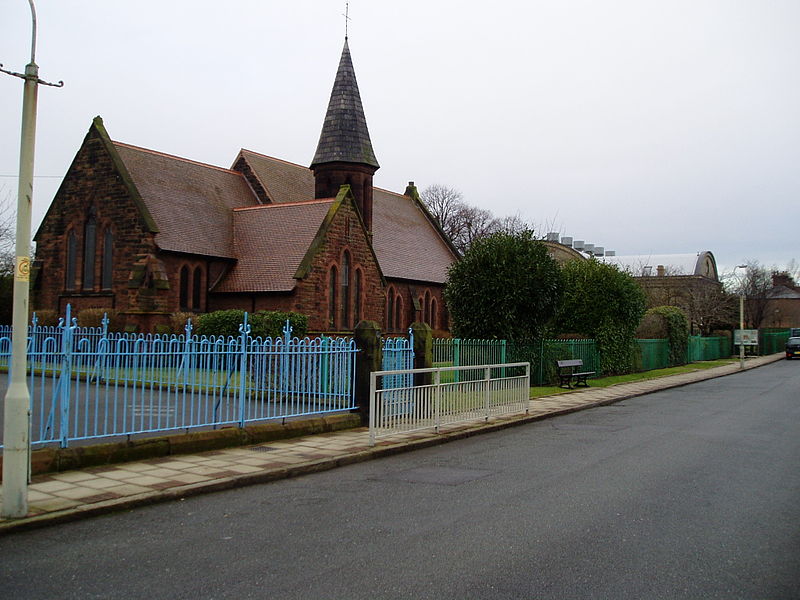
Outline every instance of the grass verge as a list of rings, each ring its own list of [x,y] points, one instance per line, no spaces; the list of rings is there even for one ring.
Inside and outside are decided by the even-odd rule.
[[[622,375],[594,378],[589,381],[591,387],[607,387],[623,383],[628,383],[652,379],[727,365],[736,362],[733,358],[698,362],[680,366]],[[573,390],[554,386],[539,386],[530,388],[530,397],[535,398],[569,392]]]

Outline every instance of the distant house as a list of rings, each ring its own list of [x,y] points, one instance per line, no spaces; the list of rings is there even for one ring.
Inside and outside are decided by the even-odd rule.
[[[402,195],[373,187],[373,175],[379,166],[374,154],[346,39],[318,145],[310,168],[242,149],[227,169],[111,140],[99,116],[93,121],[37,233],[33,307],[63,312],[68,302],[76,309],[103,308],[116,311],[129,328],[148,330],[168,323],[171,313],[226,309],[298,311],[308,316],[311,331],[350,331],[362,318],[377,321],[385,331],[402,331],[415,321],[425,321],[435,329],[449,328],[442,293],[448,267],[459,255],[422,204],[412,181]]]
[[[772,273],[772,288],[768,290],[766,304],[760,327],[771,328],[779,328],[800,327],[800,287],[796,285],[792,277],[785,273]]]
[[[720,324],[729,311],[728,300],[724,297],[714,256],[709,250],[691,254],[608,256],[601,258],[607,263],[616,265],[622,270],[633,276],[646,294],[648,308],[665,305],[683,307],[695,332],[709,333],[712,328]]]

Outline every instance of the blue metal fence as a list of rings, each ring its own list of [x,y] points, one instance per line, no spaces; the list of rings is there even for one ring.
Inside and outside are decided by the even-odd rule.
[[[67,309],[67,318],[56,328],[40,328],[35,321],[28,331],[28,384],[31,396],[33,445],[56,441],[66,448],[70,441],[229,424],[243,426],[248,422],[354,409],[355,344],[353,338],[293,338],[288,323],[281,338],[252,338],[246,315],[238,337],[218,338],[193,335],[190,322],[183,336],[109,333],[106,320],[101,328],[79,328]],[[0,330],[0,367],[8,366],[10,358],[10,336]]]

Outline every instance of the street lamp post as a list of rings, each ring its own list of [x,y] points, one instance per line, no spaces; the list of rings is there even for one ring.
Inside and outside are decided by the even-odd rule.
[[[31,59],[23,74],[4,70],[0,63],[0,71],[24,79],[24,86],[18,191],[18,197],[13,295],[11,377],[4,404],[3,455],[3,495],[1,516],[11,518],[25,517],[28,509],[27,489],[30,459],[30,397],[26,382],[27,358],[27,329],[29,293],[31,210],[38,84],[60,86],[64,83],[50,84],[39,79],[35,58],[36,36],[36,16],[33,0],[28,0],[32,16],[32,32]]]
[[[744,302],[745,292],[744,283],[740,282],[739,308],[740,316],[740,337],[739,341],[740,369],[744,369],[744,346],[743,342],[744,320]],[[734,273],[738,268],[746,269],[748,265],[738,265],[734,269]]]

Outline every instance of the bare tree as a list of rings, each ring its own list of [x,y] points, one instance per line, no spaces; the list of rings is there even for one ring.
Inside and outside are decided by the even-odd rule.
[[[11,324],[13,297],[13,282],[15,247],[15,214],[13,208],[14,196],[5,188],[0,188],[0,324]]]
[[[528,230],[532,231],[535,229],[528,223],[517,213],[517,214],[500,218],[494,219],[494,231],[497,231],[510,234],[516,234]]]
[[[743,275],[737,277],[732,274],[724,274],[724,282],[729,291],[745,297],[744,310],[745,327],[756,329],[760,326],[766,315],[772,284],[771,271],[762,265],[756,260],[748,260]]]
[[[462,227],[460,216],[461,211],[466,207],[461,192],[455,189],[439,184],[434,184],[425,188],[421,193],[420,197],[445,234],[452,240],[458,236]]]
[[[472,243],[476,240],[496,232],[518,233],[532,228],[518,215],[509,216],[497,219],[489,210],[480,208],[469,204],[464,201],[461,192],[454,188],[438,184],[427,186],[419,195],[429,211],[444,232],[450,239],[453,245],[460,253],[464,254]]]
[[[736,296],[726,292],[719,286],[707,286],[690,286],[684,297],[684,306],[691,323],[698,328],[702,336],[710,336],[715,329],[726,329],[736,325],[738,302]]]
[[[4,275],[13,273],[13,268],[15,249],[15,228],[16,226],[13,205],[14,198],[10,190],[4,187],[0,189],[0,275]]]
[[[453,241],[457,249],[463,254],[475,240],[490,235],[496,231],[496,221],[492,214],[489,210],[483,209],[477,207],[464,205],[458,217],[461,224],[459,233]]]
[[[793,259],[786,263],[786,267],[783,271],[791,278],[795,285],[800,281],[800,263]]]

